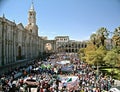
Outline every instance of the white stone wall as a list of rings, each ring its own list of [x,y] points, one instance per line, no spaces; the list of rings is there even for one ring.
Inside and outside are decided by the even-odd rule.
[[[4,31],[4,64],[9,64],[17,61],[18,60],[19,50],[19,45],[21,48],[21,53],[22,59],[30,59],[28,60],[32,59],[37,58],[39,54],[39,52],[43,52],[43,40],[39,37],[34,34],[30,33],[27,29],[24,28],[22,24],[20,24],[16,25],[15,23],[8,20],[5,20]],[[0,65],[1,67],[2,57],[2,23],[1,19],[3,18],[0,18]]]

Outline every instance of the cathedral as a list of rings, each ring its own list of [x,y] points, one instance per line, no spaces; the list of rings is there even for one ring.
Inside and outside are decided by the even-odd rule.
[[[16,24],[16,23],[5,18],[4,14],[3,17],[0,17],[0,67],[3,66],[12,64],[10,65],[12,65],[22,61],[28,61],[33,60],[39,57],[46,49],[45,45],[49,43],[52,43],[53,47],[51,50],[54,51],[55,47],[55,41],[53,40],[47,40],[42,37],[38,36],[38,27],[36,23],[36,11],[35,11],[33,3],[32,3],[30,8],[28,12],[28,24],[24,27],[22,23]]]

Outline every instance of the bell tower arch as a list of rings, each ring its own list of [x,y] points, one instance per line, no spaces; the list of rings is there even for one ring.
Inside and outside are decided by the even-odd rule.
[[[36,24],[36,10],[35,12],[33,1],[31,5],[31,6],[28,12],[28,23],[26,27],[25,27],[28,31],[29,29],[29,32],[33,34],[38,36],[38,26]]]

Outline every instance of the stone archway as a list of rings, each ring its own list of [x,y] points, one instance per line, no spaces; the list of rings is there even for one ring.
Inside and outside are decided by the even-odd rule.
[[[45,50],[47,51],[51,51],[52,49],[52,44],[50,43],[46,43],[45,46]]]

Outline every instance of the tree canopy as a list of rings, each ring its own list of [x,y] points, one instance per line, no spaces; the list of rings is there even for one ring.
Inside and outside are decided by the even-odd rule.
[[[100,65],[106,64],[107,65],[112,65],[116,66],[114,65],[120,66],[120,44],[119,46],[120,42],[120,32],[119,34],[118,29],[114,31],[116,32],[111,39],[115,42],[114,46],[112,43],[113,47],[114,48],[108,49],[107,48],[107,47],[105,43],[105,40],[107,40],[109,35],[109,31],[106,28],[102,27],[95,32],[97,33],[91,34],[90,39],[87,44],[87,47],[85,48],[80,49],[79,51],[79,55],[81,59],[81,60],[85,61],[90,64],[95,65],[99,64]],[[110,42],[109,44],[111,44]]]

